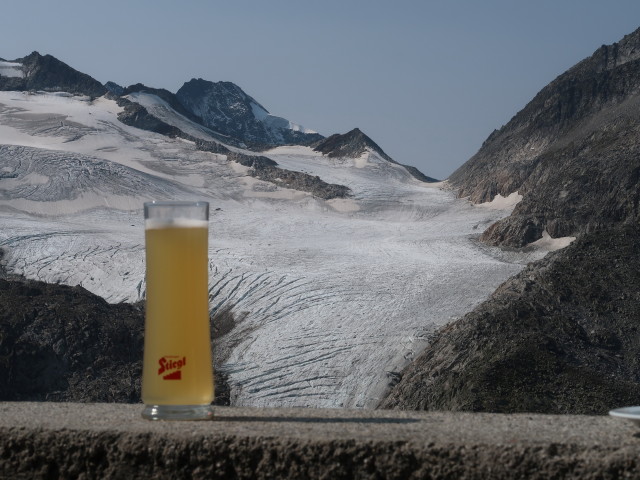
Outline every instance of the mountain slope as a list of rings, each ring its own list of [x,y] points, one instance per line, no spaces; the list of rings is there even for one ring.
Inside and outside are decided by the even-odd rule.
[[[578,236],[568,247],[528,266],[525,270],[499,287],[490,299],[440,331],[426,351],[402,375],[402,379],[381,405],[392,408],[473,410],[478,411],[605,414],[608,409],[637,402],[640,391],[640,316],[640,297],[638,291],[640,264],[640,232],[638,228],[640,184],[640,29],[616,44],[603,47],[549,84],[502,129],[493,133],[474,156],[449,179],[459,190],[459,195],[482,201],[517,190],[523,197],[509,216],[493,224],[480,236],[484,243],[526,248],[541,237]]]
[[[91,77],[72,68],[50,55],[41,55],[35,51],[27,56],[8,63],[13,63],[12,74],[6,76],[0,70],[0,91],[18,90],[19,91],[32,90],[55,91],[87,95],[91,97],[99,97],[107,92],[106,88],[99,82]]]
[[[251,154],[239,148],[244,142],[232,137],[224,136],[201,125],[180,106],[177,111],[173,108],[177,100],[168,92],[137,85],[124,91],[129,94],[117,98],[117,103],[125,109],[118,114],[118,119],[125,124],[150,131],[195,142],[196,148],[202,151],[226,155],[228,159],[250,168],[248,174],[263,181],[272,183],[277,186],[311,193],[318,198],[328,199],[349,197],[350,193],[349,187],[338,184],[329,184],[317,176],[312,176],[300,171],[294,171],[281,168],[275,161],[263,156]],[[232,152],[231,147],[236,147]]]
[[[533,100],[506,125],[489,136],[476,155],[450,176],[450,183],[459,189],[459,195],[475,202],[490,201],[497,193],[506,196],[516,191],[524,197],[511,216],[500,222],[484,235],[484,240],[491,243],[518,247],[540,238],[545,230],[553,237],[560,237],[607,227],[617,223],[638,221],[638,179],[640,175],[640,144],[637,140],[640,123],[638,108],[640,101],[640,28],[614,45],[601,47],[591,56],[561,75],[538,93]]]
[[[382,404],[383,408],[422,410],[452,410],[604,415],[612,408],[635,404],[640,394],[640,340],[638,316],[640,309],[640,297],[632,286],[640,284],[640,228],[628,226],[613,230],[584,235],[569,246],[530,266],[498,288],[491,298],[462,319],[440,331],[423,355],[404,371],[401,380]]]

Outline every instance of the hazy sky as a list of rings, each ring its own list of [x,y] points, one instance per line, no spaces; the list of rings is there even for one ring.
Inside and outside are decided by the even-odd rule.
[[[525,0],[413,0],[295,0],[200,0],[113,0],[96,2],[89,0],[3,0],[0,4],[0,57],[11,60],[36,51],[50,54],[102,82],[111,80],[124,86],[136,83],[175,91],[193,77],[234,82],[271,112],[329,136],[359,127],[397,161],[416,166],[428,175],[444,179],[473,155],[492,130],[504,124],[552,79],[603,45],[613,43],[640,26],[640,0]]]

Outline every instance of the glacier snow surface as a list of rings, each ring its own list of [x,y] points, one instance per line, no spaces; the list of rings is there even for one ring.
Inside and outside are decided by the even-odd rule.
[[[228,161],[225,156],[197,151],[191,142],[168,138],[121,124],[116,118],[119,108],[113,101],[0,91],[0,247],[4,252],[3,264],[9,271],[43,281],[80,285],[112,302],[142,300],[145,289],[142,202],[153,199],[199,199],[211,202],[210,239],[210,304],[213,311],[231,308],[238,324],[221,341],[224,358],[222,368],[229,377],[234,404],[254,406],[374,407],[387,390],[392,377],[427,346],[433,330],[462,315],[487,298],[499,284],[517,272],[529,258],[515,254],[508,257],[475,241],[477,235],[493,222],[509,213],[509,209],[479,208],[457,198],[441,184],[430,185],[414,180],[401,166],[388,163],[372,151],[357,159],[330,159],[306,147],[281,147],[264,153],[285,168],[320,176],[325,181],[350,186],[353,198],[324,201],[303,193],[277,187],[248,176],[246,168]],[[174,117],[169,106],[157,104],[165,121],[184,126],[188,119]],[[205,138],[208,131],[193,124],[189,127]]]

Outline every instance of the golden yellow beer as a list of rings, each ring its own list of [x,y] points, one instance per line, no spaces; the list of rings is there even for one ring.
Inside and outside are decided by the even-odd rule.
[[[208,305],[208,225],[206,220],[187,218],[147,218],[145,226],[146,260],[146,310],[142,394],[142,400],[149,407],[154,405],[156,416],[143,412],[144,418],[189,418],[190,406],[208,406],[214,398]]]

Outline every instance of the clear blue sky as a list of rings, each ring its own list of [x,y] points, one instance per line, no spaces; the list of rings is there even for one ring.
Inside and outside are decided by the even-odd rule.
[[[0,57],[11,60],[33,52],[48,53],[103,82],[111,80],[124,86],[139,82],[175,92],[186,81],[197,76],[212,81],[226,80],[236,83],[271,112],[327,135],[359,127],[398,162],[416,166],[428,175],[444,179],[473,155],[492,130],[504,124],[552,79],[603,45],[613,43],[640,26],[640,0],[528,0],[383,0],[235,0],[231,1],[163,0],[94,0],[4,0],[0,5]]]

